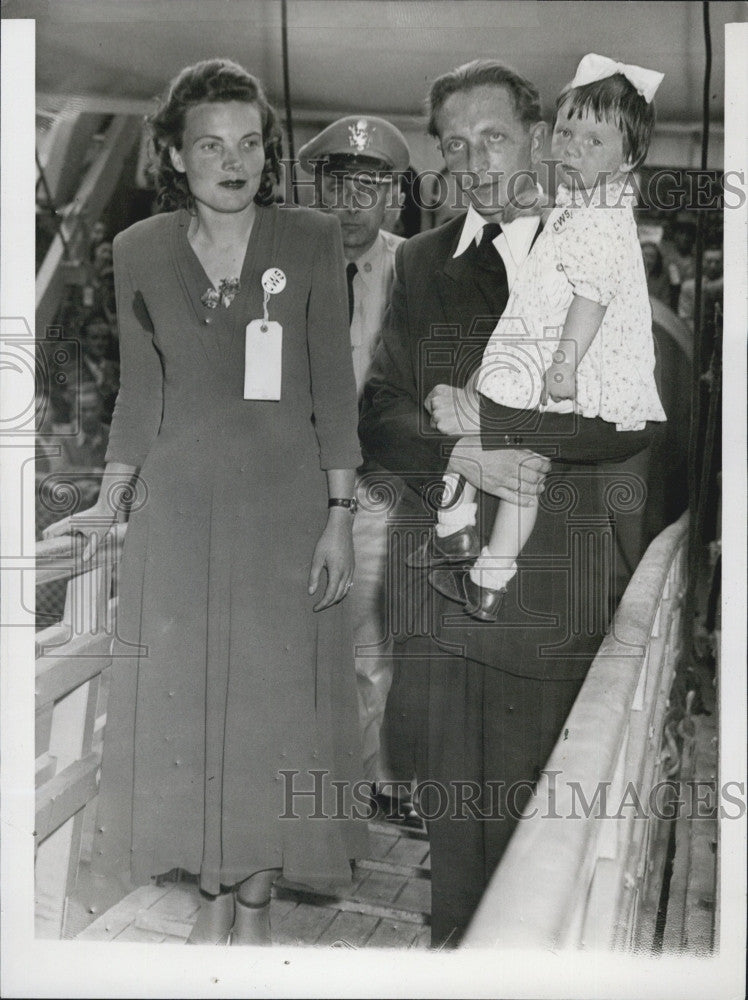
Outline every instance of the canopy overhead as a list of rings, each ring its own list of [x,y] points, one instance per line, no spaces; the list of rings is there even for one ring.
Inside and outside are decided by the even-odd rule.
[[[700,120],[704,61],[702,4],[693,2],[536,2],[491,0],[366,2],[355,0],[288,0],[290,82],[294,108],[325,114],[386,111],[394,115],[420,115],[430,80],[442,72],[476,57],[495,57],[513,66],[540,86],[546,108],[572,75],[579,57],[590,51],[661,70],[666,76],[657,96],[659,120],[692,124]],[[263,78],[272,101],[280,105],[283,93],[281,55],[281,0],[5,0],[2,16],[36,18],[38,92],[49,95],[82,95],[149,100],[181,66],[212,56],[228,56]],[[712,115],[719,122],[724,112],[724,24],[745,19],[746,5],[737,1],[709,3],[714,51]]]

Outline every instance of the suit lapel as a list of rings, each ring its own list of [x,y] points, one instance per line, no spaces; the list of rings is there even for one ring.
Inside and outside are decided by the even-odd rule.
[[[494,317],[495,323],[502,313],[508,298],[507,276],[501,259],[497,252],[500,267],[495,270],[482,267],[475,260],[469,249],[458,257],[453,256],[462,228],[461,224],[457,230],[453,245],[437,276],[437,285],[445,317],[448,322],[467,325],[466,333],[477,316]],[[466,309],[470,311],[471,303],[474,316],[466,316]]]

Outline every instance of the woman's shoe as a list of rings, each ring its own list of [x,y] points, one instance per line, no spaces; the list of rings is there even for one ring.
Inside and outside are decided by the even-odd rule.
[[[272,944],[270,919],[270,900],[262,904],[251,904],[245,902],[236,894],[235,920],[230,940],[231,945],[243,945],[268,946]]]
[[[233,892],[225,892],[213,897],[201,892],[201,905],[191,932],[185,944],[193,945],[197,944],[220,945],[228,944],[231,931],[235,921],[235,908]]]
[[[401,824],[416,829],[425,830],[424,822],[416,810],[411,796],[405,794],[394,796],[378,790],[375,783],[369,792],[370,804],[370,819],[381,817],[389,822]]]

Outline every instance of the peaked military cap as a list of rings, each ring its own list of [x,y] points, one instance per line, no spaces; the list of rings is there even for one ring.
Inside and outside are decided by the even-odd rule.
[[[325,161],[325,169],[344,170],[404,171],[409,167],[410,153],[405,138],[397,128],[382,118],[365,115],[351,115],[334,121],[299,150],[299,163],[306,172],[314,173],[315,161]]]

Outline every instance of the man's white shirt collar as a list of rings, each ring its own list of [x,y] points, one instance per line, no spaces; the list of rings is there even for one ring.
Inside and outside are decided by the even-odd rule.
[[[477,246],[481,240],[477,238],[481,233],[487,221],[475,210],[472,204],[468,207],[462,230],[453,258],[456,258],[462,255],[475,240]]]
[[[521,216],[513,221],[502,225],[502,231],[493,242],[504,262],[507,274],[509,288],[511,289],[520,266],[528,256],[534,238],[540,223],[540,216]],[[487,222],[471,204],[467,212],[460,237],[453,258],[461,256],[474,241],[479,245],[483,229]]]

